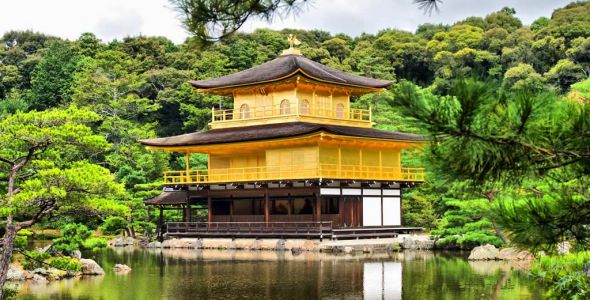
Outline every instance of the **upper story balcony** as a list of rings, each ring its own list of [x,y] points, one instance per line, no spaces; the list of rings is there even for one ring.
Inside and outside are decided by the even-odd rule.
[[[164,174],[164,184],[168,185],[189,184],[203,184],[237,182],[271,181],[280,180],[328,179],[363,180],[374,180],[404,182],[421,182],[425,181],[425,169],[421,168],[388,167],[378,166],[343,165],[339,164],[321,164],[314,166],[294,165],[269,166],[238,168],[232,168],[201,170],[177,171],[166,171]]]
[[[299,121],[326,124],[361,127],[370,128],[372,125],[372,114],[370,109],[365,109],[347,108],[342,104],[338,104],[333,107],[327,106],[312,105],[308,101],[304,100],[298,105],[286,99],[277,105],[257,106],[251,106],[248,104],[241,104],[238,108],[230,109],[212,109],[212,120],[210,124],[211,129],[256,125],[276,123],[294,122]]]

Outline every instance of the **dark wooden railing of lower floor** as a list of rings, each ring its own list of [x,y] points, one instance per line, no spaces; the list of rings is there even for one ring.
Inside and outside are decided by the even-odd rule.
[[[195,237],[199,238],[206,237],[247,238],[281,238],[334,239],[352,239],[375,238],[397,237],[399,233],[407,233],[425,230],[420,227],[386,226],[356,227],[345,227],[335,228],[332,221],[323,221],[321,222],[206,222],[168,222],[163,225],[161,233],[161,238],[172,237]]]
[[[236,222],[171,222],[164,224],[163,237],[171,236],[178,237],[249,237],[253,238],[264,237],[278,237],[283,238],[292,237],[315,238],[323,239],[324,238],[330,238],[332,233],[332,222]]]

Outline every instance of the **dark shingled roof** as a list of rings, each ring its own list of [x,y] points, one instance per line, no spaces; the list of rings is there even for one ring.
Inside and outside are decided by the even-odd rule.
[[[194,87],[204,89],[223,88],[221,87],[248,85],[263,82],[270,82],[280,80],[291,76],[300,73],[304,76],[314,79],[330,83],[357,86],[371,88],[385,88],[393,83],[390,81],[376,79],[354,75],[329,67],[306,58],[301,55],[285,55],[277,57],[273,60],[243,71],[217,78],[205,80],[189,81]]]
[[[148,200],[144,201],[144,205],[178,205],[187,203],[187,191],[174,191],[172,192],[163,192],[157,196]]]
[[[364,128],[321,124],[302,122],[290,122],[286,123],[259,125],[242,127],[217,129],[192,133],[181,135],[168,137],[140,140],[139,142],[147,146],[166,147],[221,144],[225,143],[255,141],[292,137],[310,134],[322,131],[328,133],[345,136],[361,137],[392,140],[417,142],[425,140],[423,136],[414,134],[397,132],[392,132],[368,128]]]

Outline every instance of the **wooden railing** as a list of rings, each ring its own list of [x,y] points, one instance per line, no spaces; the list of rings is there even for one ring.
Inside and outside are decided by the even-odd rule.
[[[288,105],[253,106],[246,109],[242,108],[226,109],[221,110],[217,109],[212,109],[212,123],[246,120],[260,119],[273,117],[297,115],[315,117],[326,118],[338,120],[345,120],[367,122],[372,122],[372,115],[370,109],[360,109],[352,108],[348,110],[337,111],[339,109],[325,108],[314,106],[306,106],[290,104]]]
[[[210,183],[256,181],[279,180],[306,179],[314,179],[318,178],[335,179],[370,180],[405,181],[420,182],[425,180],[425,170],[422,168],[410,168],[367,166],[328,164],[321,164],[312,168],[299,165],[289,165],[240,168],[201,170],[179,171],[168,171],[164,172],[164,184],[187,184]]]
[[[165,224],[163,236],[183,236],[187,237],[212,236],[243,237],[285,237],[289,236],[306,237],[316,237],[321,238],[326,237],[330,237],[332,233],[332,222],[170,222]]]

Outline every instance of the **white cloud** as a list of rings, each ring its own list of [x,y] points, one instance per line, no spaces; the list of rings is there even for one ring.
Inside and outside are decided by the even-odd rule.
[[[177,43],[181,43],[188,35],[182,27],[176,12],[171,9],[167,0],[20,0],[0,0],[0,34],[10,30],[23,30],[30,29],[70,39],[76,39],[84,32],[95,32],[99,38],[107,41],[140,34],[148,36],[165,36]],[[314,0],[309,8],[296,17],[291,16],[281,20],[276,20],[270,24],[259,20],[249,21],[242,30],[249,31],[262,27],[278,29],[286,28],[319,29],[335,33],[343,32],[355,36],[364,32],[373,34],[384,28],[395,28],[413,31],[420,23],[452,23],[470,16],[484,16],[505,6],[517,9],[517,15],[527,25],[540,16],[549,16],[554,9],[566,5],[571,0],[504,0],[484,1],[462,0],[445,0],[442,4],[440,13],[426,16],[409,0]]]

